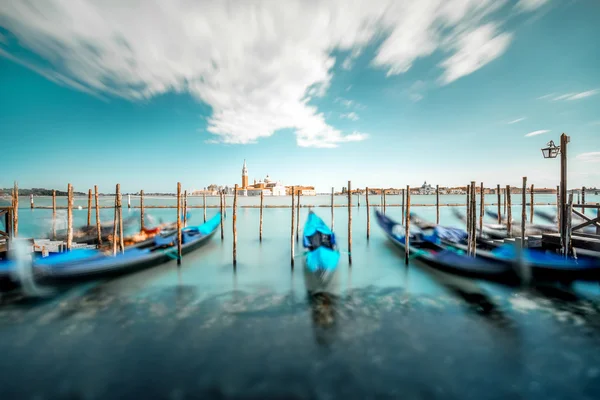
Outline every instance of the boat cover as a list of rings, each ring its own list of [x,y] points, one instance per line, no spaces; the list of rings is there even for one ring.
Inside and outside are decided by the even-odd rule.
[[[311,211],[306,222],[303,233],[303,242],[304,248],[308,249],[306,256],[306,267],[311,271],[332,271],[336,269],[340,256],[339,252],[336,247],[335,235],[331,230],[315,213]]]

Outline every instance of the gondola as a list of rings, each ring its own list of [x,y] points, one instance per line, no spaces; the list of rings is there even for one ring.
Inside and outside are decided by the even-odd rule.
[[[538,282],[549,282],[553,281],[567,283],[578,280],[600,281],[600,260],[592,258],[580,257],[576,259],[568,259],[558,254],[530,248],[519,249],[515,243],[497,244],[484,240],[478,240],[476,253],[477,257],[494,263],[517,267],[527,267],[531,274],[531,279]],[[437,226],[433,228],[424,228],[425,239],[445,247],[451,247],[461,251],[466,251],[467,247],[466,238],[466,232],[456,228],[448,228]]]
[[[502,283],[508,285],[516,285],[519,281],[518,275],[509,264],[496,263],[477,257],[469,257],[461,250],[443,246],[430,239],[420,230],[409,233],[409,254],[416,259],[434,268],[461,276]],[[376,209],[375,213],[378,224],[392,243],[404,251],[406,251],[404,226],[396,222]]]
[[[340,257],[340,253],[336,244],[335,235],[327,225],[311,210],[306,221],[303,232],[303,246],[306,250],[304,254],[304,275],[306,287],[309,294],[336,292],[338,281],[338,265]]]
[[[91,249],[80,249],[51,255],[47,257],[32,259],[31,264],[32,274],[36,281],[47,282],[82,280],[126,273],[158,265],[177,257],[177,231],[172,231],[159,234],[141,244],[125,248],[124,252],[113,255],[101,250]],[[187,227],[182,229],[182,254],[186,254],[197,249],[209,241],[217,230],[221,222],[220,212],[202,225]],[[11,280],[18,284],[17,260],[6,260],[0,262],[0,280]]]

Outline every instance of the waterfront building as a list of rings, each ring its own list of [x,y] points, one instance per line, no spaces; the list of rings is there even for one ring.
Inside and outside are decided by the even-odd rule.
[[[424,195],[435,194],[435,188],[433,187],[425,181],[423,185],[419,188],[418,193],[419,194]]]

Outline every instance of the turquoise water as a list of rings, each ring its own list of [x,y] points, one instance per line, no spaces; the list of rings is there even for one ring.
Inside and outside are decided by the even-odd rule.
[[[340,261],[340,282],[332,301],[307,299],[299,256],[294,269],[290,268],[290,236],[291,208],[264,209],[263,241],[259,243],[259,209],[239,208],[237,214],[237,269],[232,268],[232,209],[228,209],[224,241],[217,234],[206,246],[184,257],[181,269],[173,262],[126,276],[83,283],[42,300],[26,300],[18,297],[2,298],[0,313],[0,384],[3,398],[118,398],[146,392],[157,398],[438,398],[475,399],[533,398],[596,399],[600,384],[600,287],[596,284],[577,284],[569,291],[548,288],[510,289],[456,278],[436,272],[415,261],[405,268],[402,254],[389,244],[372,217],[370,241],[366,239],[366,210],[362,199],[361,206],[353,208],[352,266],[345,253]],[[37,236],[49,231],[52,210],[20,208],[20,235]],[[347,208],[335,208],[335,229],[342,252],[347,250]],[[174,221],[175,209],[147,209],[154,220]],[[447,206],[440,209],[443,224],[462,226]],[[435,219],[435,207],[416,207],[412,210],[427,219]],[[301,204],[328,204],[329,197],[302,197]],[[75,226],[86,223],[87,210],[74,210]],[[190,224],[202,223],[202,209],[192,209]],[[267,204],[287,204],[290,197],[265,199]],[[386,215],[401,219],[401,208],[389,207]],[[112,210],[101,209],[101,220],[112,221]],[[314,209],[328,223],[331,209]],[[257,198],[239,198],[239,205],[257,204]],[[174,199],[146,199],[145,204],[163,204]],[[123,217],[140,215],[138,210],[124,208]],[[433,196],[412,196],[415,203],[430,201]],[[87,207],[87,199],[76,199],[75,206]],[[521,207],[513,206],[513,217],[520,218]],[[309,208],[300,209],[301,227]],[[191,204],[202,204],[202,198],[189,200]],[[336,203],[345,204],[345,197],[337,196]],[[554,210],[554,206],[535,206],[539,209]],[[103,198],[103,204],[112,204],[111,198]],[[218,204],[218,198],[209,198],[210,204]],[[207,209],[208,218],[218,209]],[[36,198],[36,205],[49,200]],[[67,211],[58,210],[62,219]]]

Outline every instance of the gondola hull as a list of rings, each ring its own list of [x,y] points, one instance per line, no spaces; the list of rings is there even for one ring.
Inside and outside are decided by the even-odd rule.
[[[319,217],[311,211],[309,215],[303,231],[303,244],[306,251],[304,255],[304,264],[303,271],[306,288],[309,294],[326,293],[334,293],[338,291],[339,287],[339,270],[338,266],[340,254],[335,243],[335,236]]]

